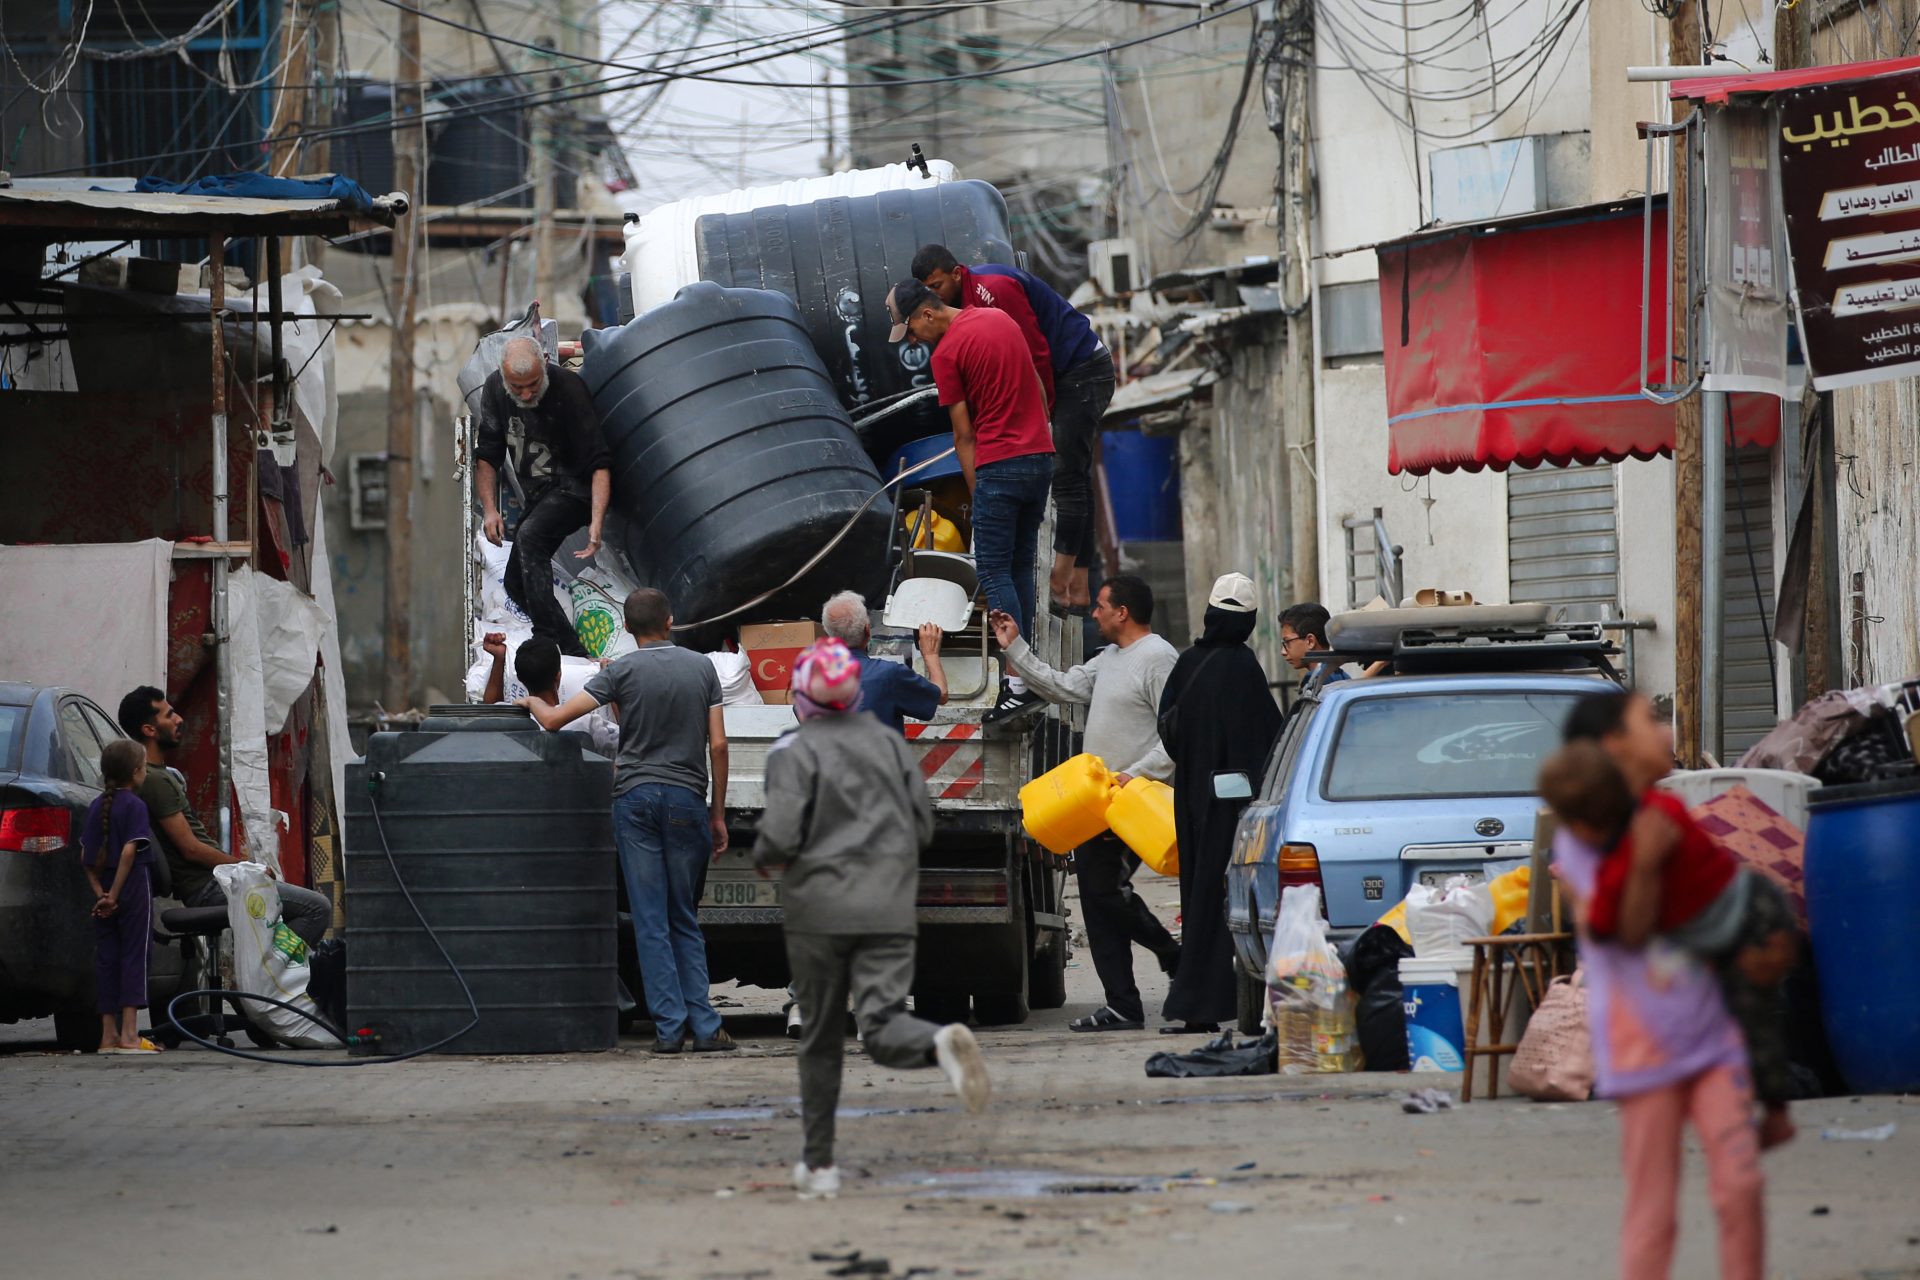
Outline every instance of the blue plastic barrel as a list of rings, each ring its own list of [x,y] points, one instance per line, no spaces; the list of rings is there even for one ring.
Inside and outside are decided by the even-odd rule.
[[[1920,1091],[1920,952],[1912,926],[1915,904],[1920,901],[1920,778],[1907,778],[1818,789],[1810,795],[1805,867],[1807,909],[1826,1027],[1836,1062],[1851,1088],[1864,1094]]]
[[[891,479],[903,470],[938,456],[954,446],[951,434],[940,434],[913,440],[892,453],[884,469],[884,478]],[[909,486],[923,486],[936,480],[964,475],[957,454],[919,472],[908,482]]]
[[[1176,441],[1173,437],[1149,436],[1137,431],[1103,432],[1102,459],[1117,535],[1122,542],[1180,540],[1182,527]]]

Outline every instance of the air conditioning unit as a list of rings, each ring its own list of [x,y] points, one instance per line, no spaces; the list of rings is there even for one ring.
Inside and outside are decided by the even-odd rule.
[[[1099,289],[1108,296],[1131,294],[1138,286],[1136,275],[1137,249],[1132,239],[1106,239],[1090,242],[1087,249],[1089,275]]]

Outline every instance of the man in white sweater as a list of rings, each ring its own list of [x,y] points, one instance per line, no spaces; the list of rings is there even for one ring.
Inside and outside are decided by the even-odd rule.
[[[1153,596],[1145,581],[1125,574],[1105,581],[1091,615],[1108,645],[1088,661],[1063,672],[1052,669],[1033,653],[1010,614],[994,610],[988,617],[1005,657],[1032,689],[1049,702],[1088,705],[1084,750],[1102,759],[1122,785],[1137,775],[1168,782],[1175,767],[1158,738],[1160,696],[1178,656],[1173,646],[1152,631]],[[1137,943],[1154,954],[1165,972],[1172,975],[1179,959],[1180,947],[1131,887],[1130,880],[1140,861],[1115,837],[1107,833],[1076,849],[1072,858],[1094,964],[1107,1001],[1101,1009],[1069,1024],[1074,1031],[1140,1030],[1144,1025],[1144,1007],[1133,976],[1132,944]]]

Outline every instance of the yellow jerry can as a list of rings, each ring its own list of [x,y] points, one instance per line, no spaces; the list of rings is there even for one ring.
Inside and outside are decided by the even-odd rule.
[[[1111,774],[1099,757],[1084,753],[1071,758],[1022,787],[1019,794],[1026,832],[1052,853],[1065,854],[1108,830],[1107,809],[1115,793]]]
[[[1143,777],[1136,777],[1115,791],[1106,815],[1107,825],[1150,869],[1164,876],[1177,876],[1179,869],[1173,790],[1168,784]]]
[[[904,530],[912,537],[917,529],[914,544],[916,549],[929,549],[953,553],[963,553],[968,549],[956,525],[936,511],[931,513],[930,520],[923,518],[921,511],[911,510],[902,513],[901,519]]]

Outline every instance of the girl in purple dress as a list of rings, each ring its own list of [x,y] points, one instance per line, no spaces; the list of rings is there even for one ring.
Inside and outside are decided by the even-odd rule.
[[[138,795],[148,765],[140,744],[123,738],[107,745],[100,760],[106,790],[91,806],[84,821],[81,841],[82,863],[96,899],[92,912],[96,943],[97,1005],[103,1019],[100,1052],[104,1054],[156,1053],[159,1049],[137,1033],[138,1011],[147,1006],[147,965],[151,936],[151,835],[147,808]]]

